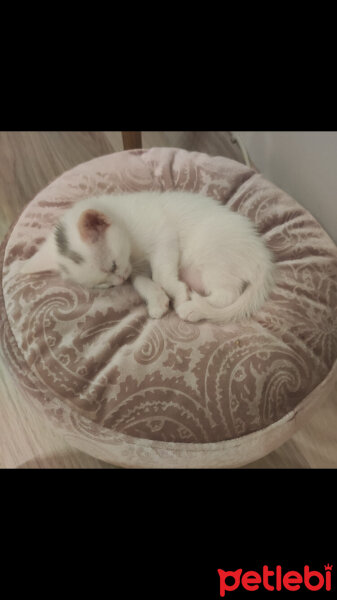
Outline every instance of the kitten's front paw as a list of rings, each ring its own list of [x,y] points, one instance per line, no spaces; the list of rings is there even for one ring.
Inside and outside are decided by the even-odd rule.
[[[204,318],[201,314],[198,308],[196,307],[194,302],[191,300],[186,302],[185,302],[176,307],[176,312],[181,319],[191,322],[195,322],[199,321]]]
[[[164,291],[158,291],[155,296],[151,297],[148,301],[148,313],[151,318],[158,319],[165,315],[168,310],[169,306],[169,298]]]
[[[182,304],[187,302],[188,301],[190,297],[188,288],[184,282],[179,282],[174,298],[174,307],[175,309]]]

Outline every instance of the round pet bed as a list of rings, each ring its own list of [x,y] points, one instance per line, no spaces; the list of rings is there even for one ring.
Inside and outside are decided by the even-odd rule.
[[[246,464],[268,453],[289,438],[320,401],[337,393],[337,248],[316,220],[294,200],[255,171],[233,160],[174,148],[153,148],[148,150],[125,151],[97,158],[67,171],[43,190],[27,205],[1,246],[1,353],[22,392],[22,398],[38,409],[56,426],[70,444],[100,459],[125,467],[232,467]],[[182,189],[206,194],[253,220],[274,254],[276,263],[276,282],[270,298],[254,317],[244,322],[222,326],[205,322],[193,324],[182,321],[173,310],[159,320],[149,319],[144,303],[130,284],[108,289],[88,289],[63,280],[53,272],[19,276],[23,262],[34,254],[64,210],[80,199],[96,194],[148,190]]]

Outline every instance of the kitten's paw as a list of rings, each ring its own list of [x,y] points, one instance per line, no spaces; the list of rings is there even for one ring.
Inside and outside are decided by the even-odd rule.
[[[184,282],[179,282],[174,298],[174,306],[176,310],[179,305],[180,305],[187,302],[190,298],[189,290],[187,286]]]
[[[195,305],[194,301],[188,301],[181,304],[176,308],[176,312],[181,319],[191,322],[195,322],[199,321],[204,318],[201,314],[199,310]]]
[[[151,318],[158,319],[165,315],[168,310],[169,306],[169,298],[164,291],[158,291],[155,295],[148,300],[148,313]]]

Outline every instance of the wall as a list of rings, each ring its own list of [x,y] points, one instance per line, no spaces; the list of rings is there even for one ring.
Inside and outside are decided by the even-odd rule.
[[[337,243],[337,132],[255,132],[251,131],[245,132],[233,132],[238,134],[246,147],[251,158],[255,165],[261,172],[268,179],[287,192],[314,215],[335,242]]]

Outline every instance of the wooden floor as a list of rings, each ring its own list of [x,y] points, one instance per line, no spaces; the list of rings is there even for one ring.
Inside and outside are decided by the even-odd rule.
[[[28,202],[45,186],[64,171],[92,158],[123,149],[121,132],[0,132],[0,242],[8,228]],[[49,423],[37,417],[22,400],[4,365],[0,363],[0,468],[114,468],[114,466],[103,462],[70,447],[51,427]],[[337,402],[325,402],[317,411],[314,416],[296,435],[277,450],[260,460],[250,464],[247,468],[337,468]],[[171,146],[226,156],[243,161],[239,147],[232,143],[229,132],[142,132],[143,147],[160,146]]]

